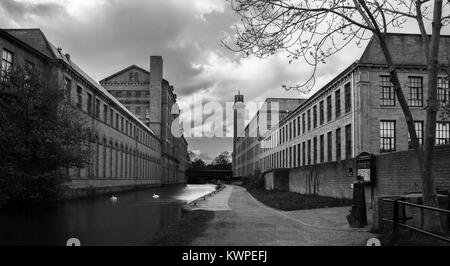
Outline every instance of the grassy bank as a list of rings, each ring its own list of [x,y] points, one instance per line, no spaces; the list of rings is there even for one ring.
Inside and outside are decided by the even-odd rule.
[[[214,212],[201,210],[194,211],[184,211],[181,219],[176,223],[161,231],[154,236],[147,245],[158,246],[188,246],[197,236],[201,235],[206,228],[209,221],[213,219],[214,215]]]
[[[332,207],[347,206],[351,206],[352,202],[350,199],[343,199],[323,196],[315,195],[308,195],[291,192],[281,191],[273,190],[275,191],[267,191],[263,189],[259,188],[254,188],[252,189],[248,189],[248,192],[255,198],[259,201],[270,207],[282,210],[290,211],[291,210],[311,209],[320,208]]]

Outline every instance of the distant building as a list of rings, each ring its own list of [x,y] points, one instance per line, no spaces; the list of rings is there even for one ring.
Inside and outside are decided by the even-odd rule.
[[[177,98],[173,87],[167,80],[163,79],[163,59],[159,56],[150,56],[150,72],[144,69],[134,65],[128,67],[115,73],[100,81],[100,84],[153,131],[161,141],[161,155],[162,177],[162,183],[167,184],[181,182],[185,182],[185,172],[188,162],[187,143],[184,137],[176,138],[171,134],[171,125],[177,114],[171,114],[172,107],[176,102]]]
[[[245,107],[244,96],[239,93],[235,95],[234,116],[234,126],[233,149],[233,176],[247,176],[255,173],[256,171],[261,170],[260,158],[261,148],[260,142],[261,138],[259,127],[264,126],[269,130],[270,130],[279,123],[271,120],[273,114],[277,118],[277,122],[283,120],[289,113],[306,100],[307,99],[291,98],[267,98],[264,103],[265,107],[257,111],[256,115],[251,119],[247,126],[239,128],[239,122],[243,125],[245,117]],[[267,119],[266,125],[261,125],[259,117],[263,112],[266,116],[262,119]],[[272,103],[277,103],[278,110],[272,110]]]
[[[71,92],[70,99],[96,133],[95,138],[91,140],[90,145],[93,152],[87,167],[80,169],[70,169],[69,173],[71,180],[68,184],[74,194],[80,195],[88,192],[92,189],[100,190],[104,192],[129,188],[137,186],[158,186],[162,184],[185,182],[183,171],[187,157],[187,144],[184,139],[176,141],[166,135],[162,135],[157,126],[151,127],[130,111],[104,88],[85,73],[74,62],[70,55],[55,47],[39,29],[0,29],[0,50],[2,54],[1,69],[7,69],[15,65],[26,65],[34,68],[42,74],[42,78],[52,82],[61,88],[66,88]],[[167,159],[166,150],[168,141],[173,151],[180,158],[178,163],[166,163]],[[170,109],[162,109],[160,117],[170,117]],[[156,125],[160,125],[162,120],[155,117]],[[166,137],[163,142],[162,136]]]
[[[377,39],[372,38],[365,49],[361,58],[349,66],[307,100],[296,106],[279,124],[264,135],[261,140],[264,148],[248,156],[244,153],[237,155],[236,166],[255,165],[254,158],[258,158],[261,171],[279,168],[292,168],[353,158],[362,152],[377,154],[410,149],[411,145],[404,116],[389,78],[389,72]],[[405,95],[413,115],[417,134],[421,143],[423,142],[426,113],[424,109],[427,98],[426,56],[423,52],[420,35],[408,34],[387,34],[387,40],[396,64]],[[450,143],[450,121],[439,111],[436,129],[436,145]],[[450,99],[449,82],[444,72],[438,77],[438,99],[444,106]],[[450,36],[441,36],[439,60],[446,64],[450,54]],[[252,174],[255,168],[250,166],[244,171],[238,172],[244,175]],[[244,139],[237,139],[235,145],[251,141]]]

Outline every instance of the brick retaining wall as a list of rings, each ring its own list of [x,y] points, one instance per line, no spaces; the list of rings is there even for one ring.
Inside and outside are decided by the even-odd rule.
[[[375,184],[373,190],[369,187],[366,188],[366,199],[368,214],[373,216],[374,223],[373,227],[378,228],[378,219],[380,211],[378,207],[378,202],[379,198],[389,196],[397,196],[409,193],[422,191],[421,179],[416,156],[413,151],[401,151],[399,152],[390,153],[375,156]],[[355,159],[351,159],[338,162],[332,162],[297,168],[289,169],[289,187],[278,185],[278,187],[294,192],[306,194],[316,194],[341,198],[352,198],[352,190],[350,185],[356,178]],[[450,145],[435,146],[434,161],[434,169],[435,182],[438,190],[450,190]],[[275,172],[273,181],[276,189],[278,180],[284,180],[283,175]],[[350,174],[349,169],[352,169],[353,175]]]
[[[330,162],[311,166],[295,168],[289,171],[289,190],[295,192],[305,194],[317,194],[326,196],[330,196],[338,198],[352,198],[352,194],[351,183],[355,180],[355,176],[350,176],[349,169],[352,169],[355,173],[355,163],[353,159],[337,162]]]

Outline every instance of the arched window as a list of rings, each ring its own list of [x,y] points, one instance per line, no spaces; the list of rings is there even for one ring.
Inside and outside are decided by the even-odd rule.
[[[109,178],[112,179],[113,177],[113,157],[114,149],[113,142],[114,141],[110,140],[109,145],[110,150],[109,151]]]
[[[139,179],[141,179],[141,173],[142,175],[141,167],[142,163],[141,165],[141,154],[138,150],[136,153],[136,160],[137,164],[135,168],[137,172],[136,174],[136,178]]]
[[[119,178],[123,178],[124,177],[123,173],[124,175],[124,149],[122,143],[120,146],[120,157],[119,162],[120,160],[119,166],[120,164]]]
[[[94,167],[94,178],[98,178],[99,174],[99,169],[100,145],[100,141],[98,137],[96,137],[95,140],[95,153],[94,162],[95,160]]]
[[[119,147],[117,141],[115,144],[115,155],[114,166],[115,170],[114,174],[114,178],[118,178],[119,176],[118,170],[119,162]]]
[[[148,179],[149,179],[149,159],[147,154],[144,162],[145,164],[145,177],[143,178]]]
[[[142,154],[141,161],[142,176],[140,177],[143,179],[145,179],[146,174],[145,169],[145,154]]]
[[[125,156],[124,161],[124,178],[125,178],[129,177],[127,176],[128,168],[127,166],[128,162],[127,163],[128,159],[127,157],[128,153],[128,149],[125,145],[124,158]]]
[[[133,163],[133,156],[134,152],[132,148],[130,146],[129,151],[128,159],[129,157],[128,166],[128,176],[131,180],[133,177],[133,171],[132,167]]]
[[[107,152],[108,144],[106,138],[104,138],[103,141],[103,154],[102,158],[103,164],[101,177],[106,178],[107,174],[106,172],[107,166]]]

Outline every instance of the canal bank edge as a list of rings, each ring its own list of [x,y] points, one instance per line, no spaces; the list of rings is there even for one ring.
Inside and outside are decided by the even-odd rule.
[[[159,184],[148,184],[146,185],[130,185],[116,186],[94,187],[94,186],[79,188],[70,188],[66,186],[63,187],[58,200],[61,201],[81,198],[88,197],[92,197],[110,194],[137,191],[158,187],[163,187]]]
[[[182,211],[190,212],[198,209],[192,208],[192,206],[196,206],[199,202],[206,200],[209,197],[211,197],[215,195],[224,189],[225,189],[226,186],[222,184],[220,184],[215,187],[215,190],[196,199],[189,202],[186,202],[182,207]]]

